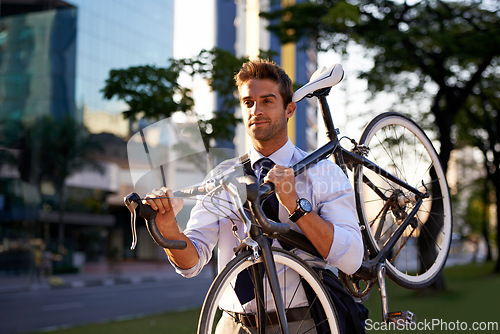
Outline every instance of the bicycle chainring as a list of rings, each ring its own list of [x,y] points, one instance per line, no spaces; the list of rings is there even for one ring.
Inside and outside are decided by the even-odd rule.
[[[347,291],[355,298],[357,298],[359,302],[364,303],[368,299],[370,294],[373,287],[376,283],[376,279],[368,280],[362,279],[353,275],[348,275],[344,273],[339,271],[339,278]]]

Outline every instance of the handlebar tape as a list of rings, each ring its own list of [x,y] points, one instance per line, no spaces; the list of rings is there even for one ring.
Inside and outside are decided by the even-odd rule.
[[[155,219],[158,211],[153,210],[149,205],[143,204],[140,200],[138,203],[139,205],[137,209],[138,210],[137,214],[144,218],[146,220],[146,224],[148,231],[155,242],[160,246],[164,248],[171,249],[184,249],[187,247],[187,243],[182,240],[170,240],[163,237],[156,224]]]
[[[283,234],[287,233],[290,229],[289,224],[285,223],[278,223],[271,220],[267,218],[262,209],[260,205],[260,201],[256,201],[257,197],[258,198],[262,199],[268,196],[274,192],[274,185],[270,183],[264,183],[259,187],[256,182],[256,177],[246,176],[255,181],[247,184],[247,197],[251,204],[251,210],[257,219],[258,223],[267,231],[272,232]]]

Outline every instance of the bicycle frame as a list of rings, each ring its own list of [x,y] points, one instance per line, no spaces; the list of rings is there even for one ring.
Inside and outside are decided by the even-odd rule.
[[[260,207],[260,201],[256,200],[262,195],[261,191],[255,193],[256,187],[247,189],[247,193],[250,206],[252,225],[248,234],[259,246],[263,260],[265,271],[267,275],[272,293],[274,302],[277,312],[279,325],[283,333],[288,334],[288,327],[285,312],[285,308],[282,297],[274,260],[271,250],[271,246],[267,239],[263,234],[262,226],[266,226],[263,222],[267,220]],[[258,318],[260,322],[258,328],[260,333],[264,333],[266,320],[264,306],[262,301],[257,301],[257,310]],[[260,282],[254,286],[256,290],[255,296],[263,296],[263,287],[259,278],[259,274],[252,271],[254,282]]]
[[[385,268],[384,264],[396,243],[400,238],[417,213],[424,199],[429,197],[428,193],[423,193],[361,155],[344,149],[340,144],[337,131],[334,126],[326,99],[330,89],[321,90],[317,96],[320,102],[320,107],[329,141],[324,145],[311,153],[292,167],[296,176],[305,171],[320,161],[333,155],[336,164],[347,174],[347,167],[351,170],[360,165],[371,170],[415,195],[416,201],[412,210],[384,244],[381,250],[367,249],[368,259],[364,260],[360,268],[354,275],[367,280],[377,280],[379,284],[382,303],[382,316],[384,321],[388,321],[389,317],[385,280]],[[291,230],[287,233],[274,236],[280,241],[316,256],[321,257],[312,244],[304,235]],[[390,199],[376,185],[363,174],[363,182],[367,185],[383,200]],[[272,194],[273,189],[265,184],[260,189],[260,199],[263,200]],[[264,254],[269,249],[269,245],[261,245]],[[371,228],[363,225],[362,229]],[[272,260],[272,256],[266,255],[268,257]]]
[[[333,155],[336,164],[347,174],[347,169],[352,170],[359,166],[369,169],[388,180],[414,194],[415,202],[412,210],[384,244],[380,250],[365,248],[366,257],[358,271],[353,275],[366,280],[378,280],[382,302],[383,321],[388,321],[387,295],[385,288],[385,263],[392,249],[411,223],[425,198],[429,197],[428,193],[423,193],[377,165],[360,154],[346,150],[340,144],[337,131],[334,127],[326,97],[331,89],[327,88],[316,92],[327,131],[328,142],[308,155],[292,167],[296,176],[310,168],[320,161]],[[236,254],[241,250],[247,248],[253,249],[253,257],[249,259],[256,261],[261,255],[264,269],[267,275],[277,313],[278,323],[283,333],[288,333],[288,329],[284,304],[272,251],[267,237],[275,238],[281,243],[306,252],[320,258],[322,257],[317,251],[311,242],[302,234],[289,229],[288,225],[271,222],[266,218],[259,204],[274,192],[273,186],[267,183],[260,186],[253,181],[247,184],[247,199],[249,204],[251,225],[248,231],[248,236],[235,251]],[[140,199],[138,195],[126,197],[125,202],[132,213],[136,212],[146,219],[148,228],[154,240],[164,248],[181,248],[186,246],[178,242],[162,239],[154,221],[156,214],[149,206],[139,205]],[[261,279],[261,268],[252,267],[251,274],[256,284],[255,296],[263,296],[263,287]],[[266,321],[264,305],[257,299],[257,313],[259,321],[259,333],[264,333]],[[384,201],[390,200],[379,187],[363,174],[363,183],[369,186]],[[190,190],[183,195],[188,196],[196,195],[196,190]],[[366,222],[362,221],[361,229],[369,229],[371,226],[365,226]],[[134,224],[136,216],[131,216]],[[135,225],[131,226],[135,234]],[[165,241],[169,242],[169,246],[165,246]],[[363,232],[363,238],[368,237]],[[364,245],[368,244],[365,239]],[[239,210],[240,215],[244,213]],[[358,217],[360,212],[358,207]]]
[[[429,194],[425,194],[375,164],[361,155],[348,151],[340,146],[337,132],[334,127],[326,97],[330,89],[327,89],[319,97],[321,109],[329,140],[326,144],[309,154],[303,159],[292,166],[295,176],[303,172],[321,160],[325,159],[333,155],[337,164],[347,174],[346,165],[353,169],[353,166],[361,165],[375,172],[390,181],[406,189],[415,195],[417,201],[414,208],[404,221],[386,242],[383,247],[372,261],[371,270],[373,276],[377,275],[372,271],[377,263],[383,263],[387,258],[390,251],[418,211],[423,199],[427,198]],[[307,252],[311,252],[310,244],[304,247],[304,239],[295,235],[290,237],[278,238],[284,241],[287,241]],[[365,176],[362,181],[366,184],[379,196],[386,201],[388,198],[378,187]],[[260,195],[261,200],[267,198],[273,191],[268,187],[262,187]],[[370,248],[372,258],[377,251]],[[364,228],[369,228],[369,226],[364,226]],[[300,238],[302,240],[292,240]],[[312,253],[317,255],[317,251]]]

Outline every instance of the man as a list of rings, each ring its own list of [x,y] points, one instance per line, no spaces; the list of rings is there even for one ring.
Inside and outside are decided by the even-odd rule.
[[[348,274],[354,273],[360,266],[363,253],[363,247],[361,235],[357,221],[353,191],[350,183],[339,167],[329,160],[322,161],[296,178],[290,166],[302,159],[307,154],[294,146],[288,138],[287,122],[294,114],[296,107],[292,100],[292,83],[285,71],[273,62],[262,60],[246,62],[235,77],[238,88],[244,125],[253,146],[249,153],[252,168],[258,178],[261,172],[262,158],[269,158],[274,165],[267,173],[263,181],[274,183],[276,196],[279,203],[278,221],[290,223],[292,229],[305,234],[326,261]],[[212,250],[218,241],[219,271],[234,257],[233,248],[240,242],[232,235],[231,224],[228,219],[217,217],[199,204],[194,207],[186,229],[183,233],[175,221],[175,216],[182,206],[182,200],[155,197],[172,197],[172,190],[164,188],[149,193],[147,203],[154,209],[159,211],[156,222],[164,238],[175,240],[186,240],[188,247],[183,250],[164,250],[178,272],[187,277],[196,276],[210,259]],[[242,328],[229,317],[223,317],[221,321],[224,333],[237,332]],[[301,206],[304,202],[312,206],[311,212]]]

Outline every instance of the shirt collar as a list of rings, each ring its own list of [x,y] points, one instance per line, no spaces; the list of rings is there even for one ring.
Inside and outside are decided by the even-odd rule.
[[[295,149],[295,147],[288,137],[287,142],[280,148],[276,151],[267,157],[270,159],[276,164],[288,167],[292,159]],[[263,155],[252,147],[249,152],[249,155],[253,170],[255,168],[255,163],[259,160],[265,156]]]

